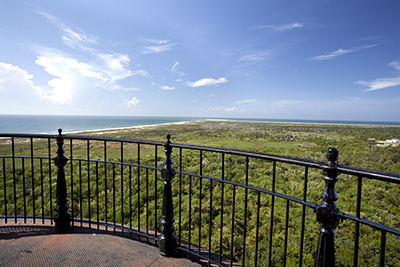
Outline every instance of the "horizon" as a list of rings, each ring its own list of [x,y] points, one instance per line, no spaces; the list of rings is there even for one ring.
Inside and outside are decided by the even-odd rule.
[[[95,117],[101,118],[102,117],[129,118],[148,118],[179,119],[196,119],[188,121],[201,121],[205,120],[226,121],[239,121],[262,122],[272,122],[293,123],[330,124],[328,123],[337,124],[342,124],[357,125],[357,124],[364,125],[368,125],[369,122],[372,125],[391,125],[395,126],[400,125],[400,120],[396,121],[381,121],[359,120],[328,120],[320,119],[322,120],[308,119],[287,119],[265,118],[250,118],[228,117],[207,117],[185,116],[152,116],[116,115],[84,115],[80,114],[70,115],[64,115],[42,114],[0,114],[0,116],[11,116],[22,117],[26,116],[37,117]]]
[[[136,3],[120,0],[110,3],[92,3],[63,1],[51,2],[29,0],[25,2],[9,1],[0,4],[0,115],[28,115],[175,117],[282,120],[370,122],[400,122],[400,33],[397,28],[400,23],[400,2],[354,1],[309,1],[301,3],[291,0],[276,3],[211,1],[191,2],[176,0],[155,4],[148,2]]]

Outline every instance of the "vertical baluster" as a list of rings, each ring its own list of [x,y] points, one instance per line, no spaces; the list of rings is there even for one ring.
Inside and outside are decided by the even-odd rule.
[[[302,209],[302,217],[301,222],[302,220],[301,227],[300,245],[299,262],[299,267],[301,267],[303,263],[303,257],[304,237],[305,225],[306,209],[306,205],[303,204]],[[303,196],[303,202],[306,202],[307,198],[307,192],[308,172],[308,168],[306,165],[305,170],[304,177]]]
[[[15,144],[14,137],[12,137],[12,160],[13,176],[13,180],[14,198],[14,218],[16,224],[17,222],[17,200],[16,183],[16,174],[15,157]]]
[[[165,144],[165,155],[164,166],[161,172],[164,183],[164,188],[162,210],[161,223],[159,241],[159,250],[161,255],[168,256],[174,256],[176,253],[176,239],[174,235],[174,226],[173,209],[172,194],[171,183],[175,175],[175,171],[172,166],[172,161],[171,156],[172,150],[170,136],[168,133],[167,137],[167,141]]]
[[[107,194],[108,196],[107,189],[108,191],[107,182],[107,145],[107,141],[104,141],[104,189],[105,195],[104,199],[105,203],[104,208],[105,206],[105,229],[107,232],[108,228],[108,199]]]
[[[354,251],[353,262],[353,266],[358,266],[358,262],[359,242],[359,234],[360,224],[357,220],[355,223],[355,234]],[[362,188],[362,176],[359,176],[358,179],[357,193],[356,212],[356,218],[359,219],[360,217],[361,206]]]
[[[141,224],[140,220],[141,208],[140,201],[141,203],[140,196],[140,160],[140,143],[138,143],[137,146],[137,155],[138,161],[137,174],[137,201],[138,205],[137,216],[138,225],[139,239],[141,239],[141,233],[140,235],[141,229],[140,224]]]
[[[316,219],[321,225],[316,256],[314,266],[317,267],[322,267],[335,266],[334,239],[334,230],[339,223],[339,219],[337,216],[339,210],[335,202],[338,198],[334,186],[338,179],[337,176],[338,172],[336,163],[335,162],[338,157],[338,150],[335,148],[329,148],[326,153],[326,156],[328,160],[328,167],[324,170],[324,174],[323,178],[325,182],[325,187],[321,195],[322,199],[323,199],[316,209]]]
[[[132,238],[132,169],[130,164],[129,167],[129,222],[130,234],[130,238]]]
[[[286,202],[286,209],[285,226],[285,230],[284,247],[283,264],[283,266],[286,266],[287,258],[287,247],[289,231],[289,217],[290,211],[289,213],[290,207],[290,202],[288,199]],[[302,262],[301,257],[299,261],[300,262]]]
[[[255,257],[254,266],[257,266],[258,260],[258,247],[259,239],[258,241],[259,235],[259,229],[260,211],[260,200],[261,202],[260,195],[260,191],[258,191],[257,204],[257,209],[256,230],[255,247]]]
[[[210,260],[211,258],[211,246],[212,228],[213,223],[212,220],[213,210],[212,206],[212,202],[213,194],[212,195],[213,187],[213,180],[210,180],[210,191],[209,208],[209,237],[208,244],[209,242],[208,252],[208,256]]]
[[[124,173],[123,175],[124,169],[124,144],[125,143],[121,142],[121,167],[120,184],[120,193],[121,211],[121,226],[122,226],[121,230],[121,234],[124,235],[124,200],[123,202],[124,195],[123,191],[124,185]]]
[[[44,210],[44,191],[43,178],[44,180],[43,171],[43,161],[41,157],[40,162],[40,169],[41,185],[41,197],[42,213],[42,224],[44,224],[44,219],[45,221],[44,215],[45,217]]]
[[[147,244],[149,241],[149,237],[148,239],[149,233],[149,178],[149,170],[150,169],[146,168],[146,240]]]
[[[70,204],[72,208],[71,209],[72,217],[71,215],[72,228],[74,225],[74,196],[74,189],[73,184],[74,186],[73,179],[73,145],[73,141],[74,140],[70,139],[70,157],[71,161],[70,162],[70,172],[71,190],[71,199]]]
[[[198,231],[198,253],[200,256],[201,252],[201,243],[202,235],[201,237],[202,221],[202,180],[203,182],[202,173],[202,163],[203,159],[202,158],[203,154],[201,149],[200,151],[200,168],[199,193],[199,208]]]
[[[220,231],[219,250],[219,262],[221,265],[223,250],[223,244],[222,246],[223,238],[223,223],[224,203],[224,183],[225,182],[221,182],[221,197],[220,216]],[[221,180],[223,181],[224,179],[224,172],[225,168],[224,167],[225,153],[222,153],[221,166],[222,170],[221,171]],[[232,201],[233,208],[233,212],[234,210],[234,198],[233,196],[233,203]],[[233,235],[233,224],[232,226],[231,235]],[[232,223],[234,218],[235,217],[232,217]],[[233,247],[231,247],[231,250],[233,250]],[[235,194],[235,192],[232,193]]]
[[[234,236],[235,230],[234,232],[235,220],[235,201],[236,187],[234,184],[232,194],[232,213],[231,222],[232,220],[231,227],[231,238],[230,257],[230,265],[231,267],[233,266],[233,262],[234,244]],[[221,238],[220,242],[220,248],[222,245],[222,237],[219,238]],[[221,263],[221,259],[220,257],[220,261]]]
[[[33,139],[31,136],[30,140],[31,156],[31,166],[32,190],[32,196],[33,214],[33,222],[35,225],[36,221],[36,217],[35,200],[35,179],[34,166],[33,149]]]
[[[3,166],[3,182],[4,198],[4,209],[5,221],[3,222],[7,223],[7,194],[6,190],[7,186],[6,179],[6,170],[5,172],[6,167],[5,163],[5,159],[3,156],[2,164],[3,162],[2,168]]]
[[[272,255],[273,227],[274,216],[275,198],[275,192],[276,172],[276,161],[273,162],[272,179],[272,192],[274,193],[271,197],[271,211],[270,218],[269,245],[269,251],[268,266],[271,266],[272,260]]]
[[[24,222],[26,225],[26,217],[27,213],[26,206],[26,185],[25,168],[25,160],[26,159],[22,158],[22,170],[23,186],[23,198],[24,214]]]
[[[113,180],[112,185],[113,197],[112,195],[113,199],[113,229],[114,235],[116,232],[116,213],[115,196],[115,176],[116,178],[115,169],[115,163],[113,163]]]
[[[55,209],[56,213],[54,217],[55,227],[56,231],[63,231],[71,229],[71,225],[70,223],[71,219],[68,210],[68,206],[67,201],[68,203],[66,184],[65,178],[64,167],[68,160],[64,155],[64,151],[63,147],[62,147],[64,143],[62,135],[62,129],[58,129],[59,134],[56,139],[57,139],[57,144],[58,146],[57,151],[57,155],[54,159],[56,165],[58,169],[57,174],[57,181],[56,202],[56,207]]]
[[[181,242],[181,232],[182,224],[181,226],[182,218],[182,211],[181,207],[182,201],[182,164],[182,148],[180,148],[179,157],[179,170],[180,174],[179,185],[179,226],[178,243],[180,246]]]
[[[386,232],[385,230],[381,230],[380,253],[380,265],[381,267],[385,266],[385,253],[386,237]]]
[[[155,167],[156,171],[154,173],[155,177],[154,178],[154,186],[155,190],[154,190],[155,208],[155,215],[154,217],[155,221],[155,225],[154,229],[155,233],[155,242],[157,245],[158,237],[157,239],[158,233],[157,234],[158,226],[158,221],[157,219],[158,215],[157,198],[158,200],[157,185],[157,178],[158,171],[157,173],[158,161],[158,147],[159,146],[155,145]]]
[[[88,212],[89,226],[87,227],[91,228],[91,215],[90,198],[90,147],[89,140],[87,140],[87,186],[88,184],[87,192],[87,196]]]
[[[50,204],[50,208],[51,226],[53,223],[53,210],[52,203],[53,205],[52,198],[52,177],[51,162],[52,158],[51,157],[51,145],[50,138],[48,138],[48,156],[49,174],[49,194]],[[71,192],[73,192],[72,189],[71,187]],[[72,159],[72,154],[71,157]]]
[[[80,221],[80,227],[84,226],[83,225],[83,223],[82,212],[83,212],[82,207],[82,160],[79,160],[79,192],[79,203]]]
[[[244,213],[244,218],[243,237],[242,256],[242,266],[245,266],[245,261],[246,245],[246,241],[247,223],[247,213],[248,195],[248,187],[247,189],[248,184],[248,180],[249,160],[248,156],[246,156],[246,160],[245,179],[245,186],[246,184],[245,190],[245,194]]]
[[[97,161],[96,164],[96,203],[97,219],[97,230],[99,230],[99,178],[98,165],[99,165]]]
[[[191,249],[191,234],[192,222],[191,218],[192,206],[192,177],[193,176],[189,175],[189,212],[188,216],[189,220],[188,229],[188,246],[189,252]]]

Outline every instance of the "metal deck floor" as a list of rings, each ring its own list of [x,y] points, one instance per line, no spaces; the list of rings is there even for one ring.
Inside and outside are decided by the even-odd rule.
[[[37,224],[4,224],[0,222],[0,266],[38,266],[42,267],[49,266],[94,266],[98,267],[105,266],[136,266],[140,267],[150,266],[154,267],[159,266],[182,266],[197,267],[202,265],[186,258],[180,257],[170,258],[161,256],[158,252],[158,248],[154,245],[123,237],[110,231],[100,230],[83,227],[75,227],[65,233],[60,233],[55,231],[53,226]]]

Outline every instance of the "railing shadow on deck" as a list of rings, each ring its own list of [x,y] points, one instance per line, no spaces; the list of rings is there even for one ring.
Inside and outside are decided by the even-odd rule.
[[[101,227],[149,241],[158,246],[162,255],[173,256],[177,251],[184,252],[209,265],[222,266],[303,266],[344,266],[373,263],[382,266],[399,264],[400,231],[397,224],[372,220],[373,214],[365,214],[363,207],[363,185],[382,183],[386,186],[398,188],[400,175],[345,166],[336,164],[338,153],[336,148],[327,149],[327,163],[262,153],[193,145],[172,143],[168,135],[166,142],[143,140],[64,135],[60,130],[58,135],[1,134],[0,176],[0,212],[3,222],[22,220],[26,223],[30,218],[34,224],[40,224],[49,219],[58,231],[66,231],[72,226],[84,226],[97,229]],[[335,182],[354,187],[353,206],[344,212],[339,211],[341,195],[335,191]],[[367,242],[366,237],[372,237],[373,244]],[[58,147],[55,152],[54,139]],[[364,259],[367,252],[369,259]]]

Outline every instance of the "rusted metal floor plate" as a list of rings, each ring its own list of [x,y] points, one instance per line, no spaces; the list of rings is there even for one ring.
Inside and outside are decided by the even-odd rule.
[[[104,231],[85,228],[75,227],[67,233],[61,233],[55,232],[51,226],[29,225],[16,225],[10,226],[2,224],[0,228],[0,266],[38,266],[42,267],[47,266],[113,266],[111,267],[123,266],[202,266],[199,264],[191,261],[185,258],[172,258],[162,257],[158,252],[157,247],[144,243],[123,237],[110,234]]]

